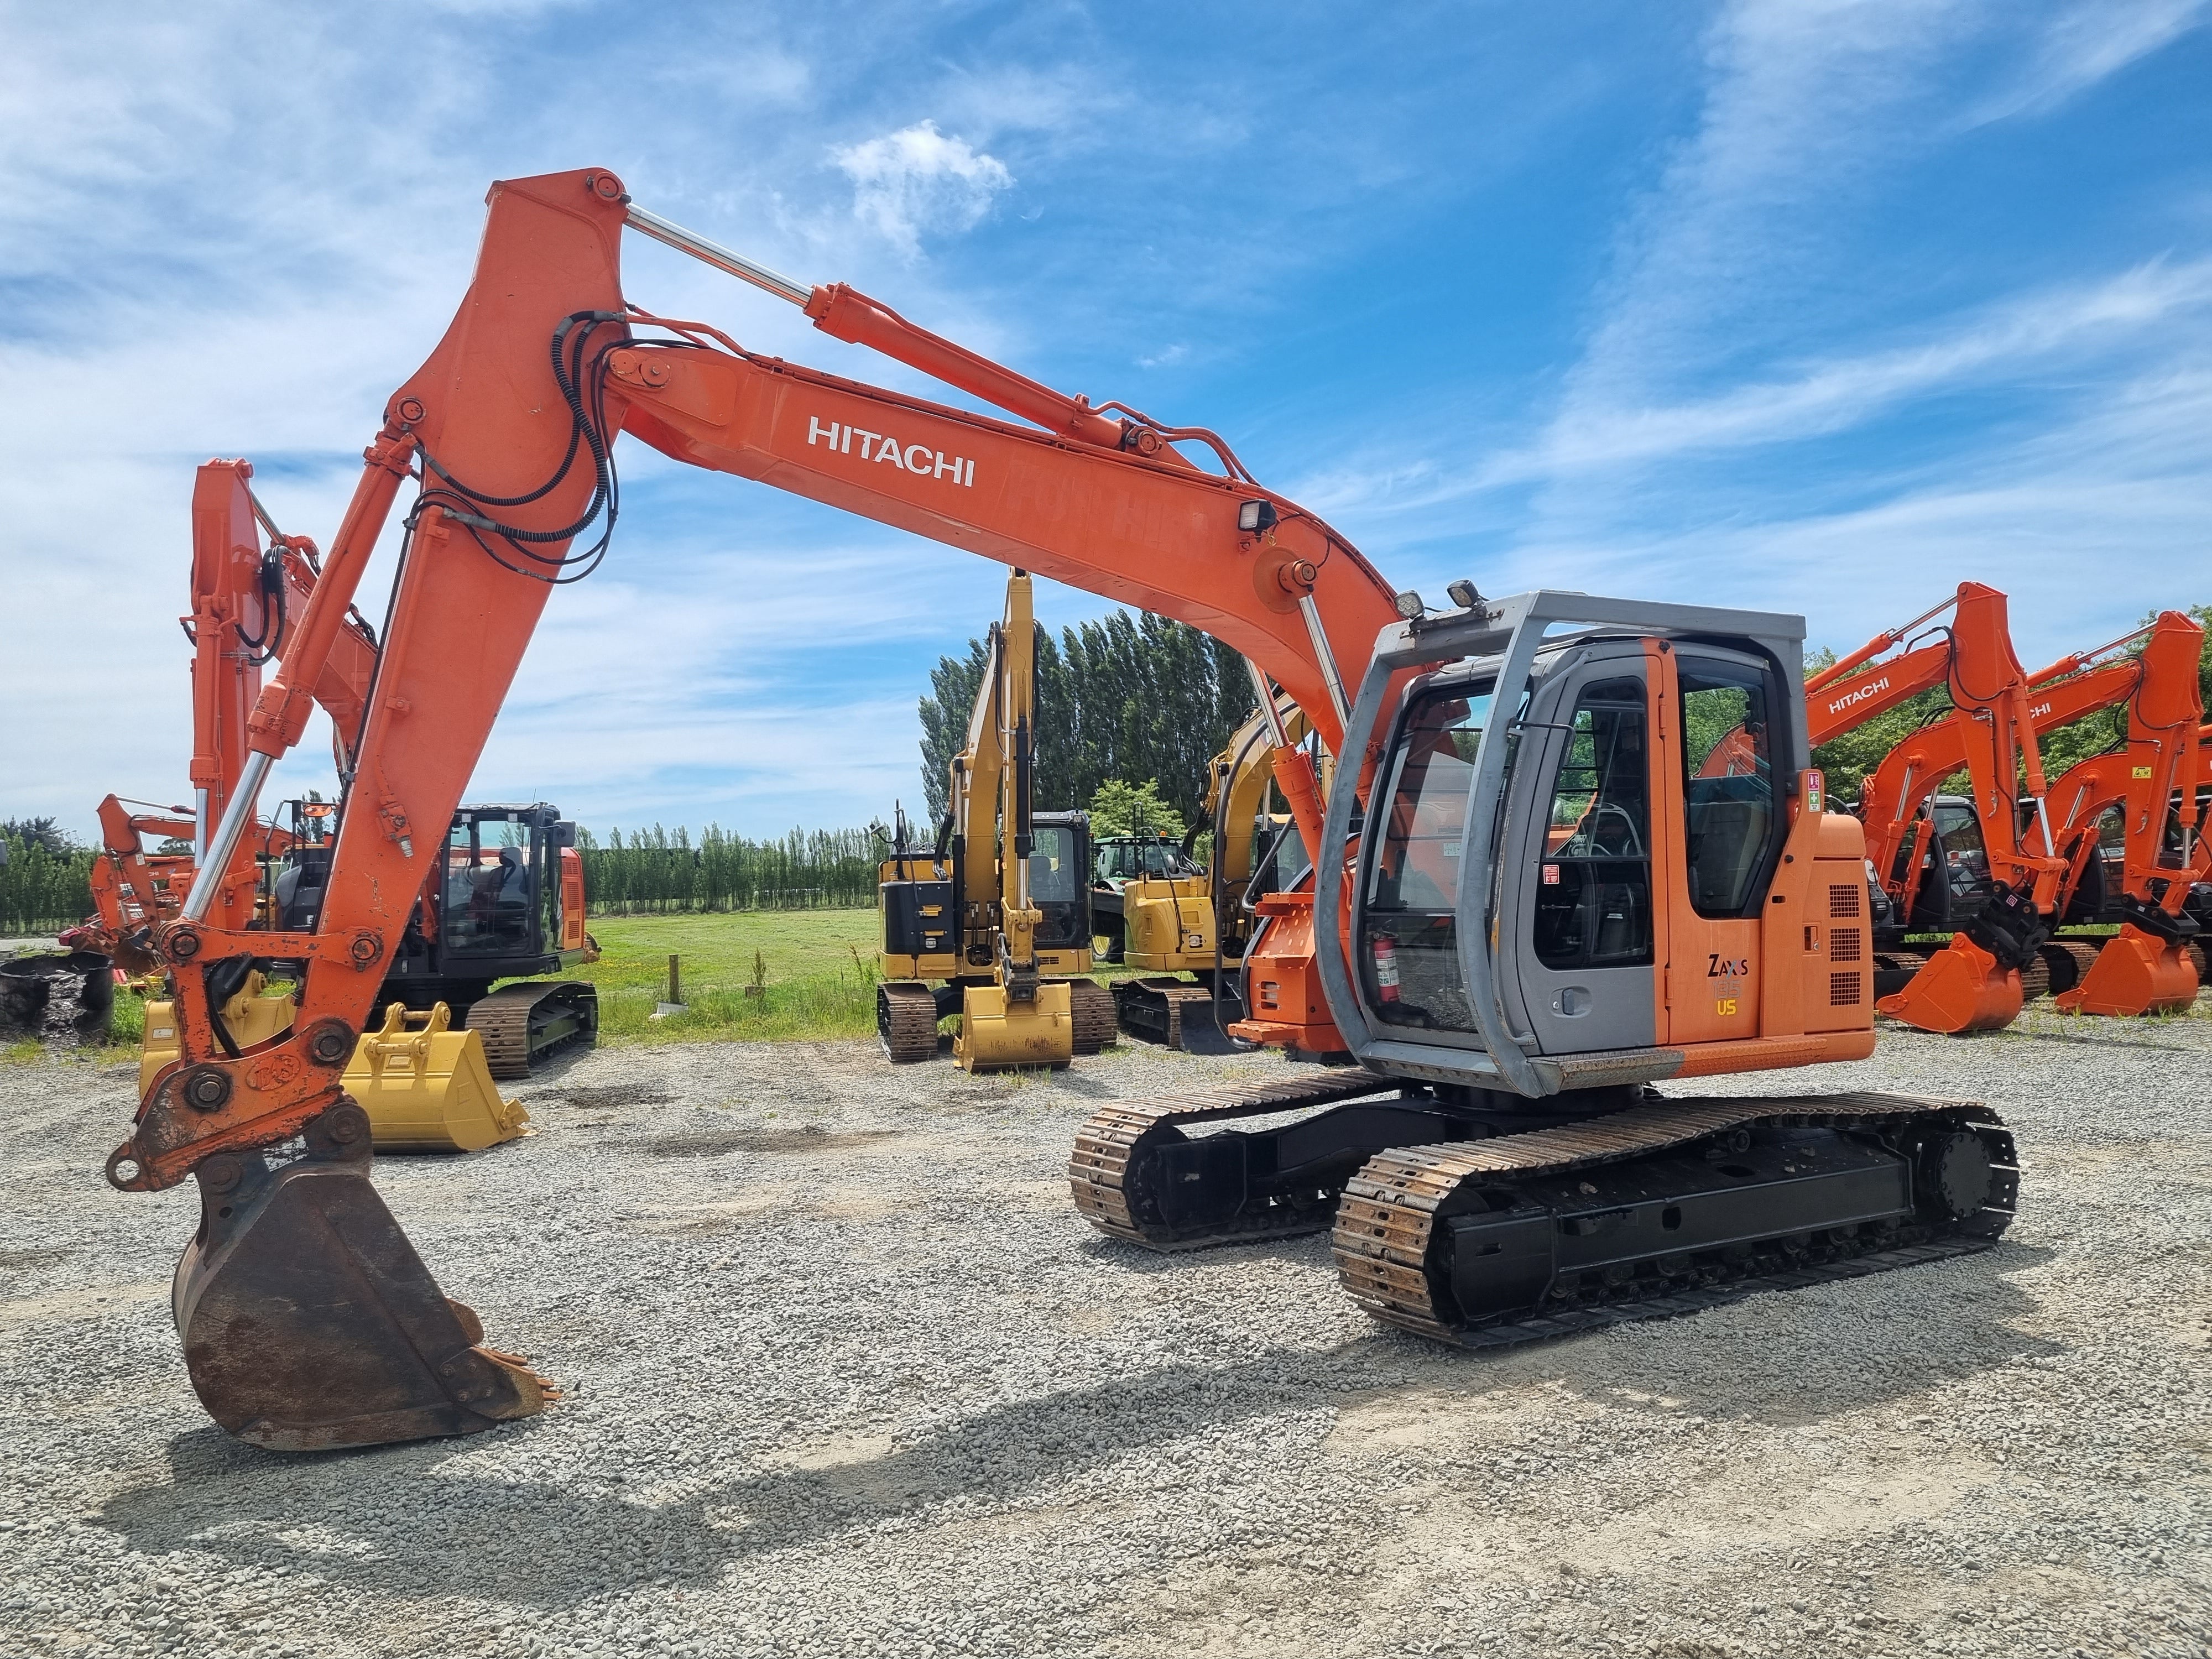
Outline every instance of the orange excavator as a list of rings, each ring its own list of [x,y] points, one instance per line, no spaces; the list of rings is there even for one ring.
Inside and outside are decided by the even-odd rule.
[[[2045,847],[2066,858],[2068,888],[2079,883],[2099,851],[2098,826],[2116,808],[2124,811],[2118,935],[2105,943],[2078,983],[2056,999],[2063,1012],[2119,1016],[2176,1012],[2193,1003],[2199,988],[2198,963],[2190,948],[2201,932],[2199,920],[2186,908],[2192,886],[2212,876],[2212,850],[2205,842],[2207,807],[2200,799],[2203,733],[2199,674],[2203,632],[2191,618],[2167,611],[2149,629],[2128,708],[2128,734],[2124,748],[2079,762],[2059,777],[2051,797],[2057,810],[2055,837]]]
[[[127,1192],[198,1182],[202,1222],[179,1266],[172,1305],[194,1388],[221,1425],[258,1444],[299,1450],[467,1432],[540,1410],[549,1385],[439,1289],[371,1184],[368,1125],[340,1078],[406,915],[383,896],[416,891],[548,597],[605,557],[620,505],[615,444],[625,431],[676,459],[761,482],[1200,627],[1246,655],[1263,712],[1287,692],[1339,764],[1324,802],[1307,750],[1277,729],[1274,771],[1319,872],[1249,951],[1255,1034],[1358,1060],[1219,1093],[1101,1109],[1070,1166],[1078,1204],[1103,1230],[1164,1248],[1329,1226],[1345,1286],[1377,1317],[1469,1346],[1515,1342],[1985,1249],[2009,1222],[2018,1178],[2011,1139],[1993,1113],[1960,1102],[1869,1094],[1662,1097],[1657,1082],[1865,1057],[1874,1047],[1860,825],[1826,807],[1806,733],[1800,617],[1540,592],[1491,602],[1465,581],[1434,616],[1313,514],[1257,483],[1215,434],[1056,392],[922,330],[848,287],[801,285],[638,207],[612,173],[588,170],[497,184],[471,286],[442,343],[392,396],[289,656],[248,719],[249,756],[181,915],[151,929],[178,985],[182,1053],[153,1080],[106,1176]],[[250,933],[222,922],[213,900],[269,767],[305,730],[315,677],[390,507],[417,467],[390,623],[314,927]],[[1021,422],[942,405],[750,352],[709,325],[656,317],[624,300],[618,252],[628,227],[801,307],[823,331],[922,369]],[[235,1055],[213,1041],[206,980],[226,962],[275,953],[307,964],[293,1025]],[[1744,766],[1709,778],[1699,739],[1743,731]],[[1321,1107],[1289,1125],[1188,1135],[1187,1127]]]
[[[192,647],[193,750],[189,771],[194,805],[133,814],[130,804],[112,794],[98,808],[106,855],[94,861],[91,881],[96,917],[72,934],[78,948],[100,951],[135,975],[151,966],[138,938],[149,918],[173,915],[197,872],[211,825],[223,815],[245,763],[247,720],[261,690],[262,668],[284,653],[291,621],[305,611],[318,577],[318,552],[312,540],[281,532],[252,489],[249,461],[216,459],[198,467],[192,497],[191,612],[179,621]],[[356,611],[336,630],[312,683],[315,700],[331,714],[337,772],[345,778],[375,659],[374,635]],[[213,900],[213,913],[241,927],[253,915],[263,858],[287,852],[290,835],[272,822],[241,836]],[[191,842],[192,854],[146,854],[148,835]]]
[[[1954,871],[1942,846],[1935,795],[1944,780],[1963,769],[1982,739],[1986,717],[1969,707],[1947,712],[1901,740],[1866,777],[1860,804],[1869,837],[1869,857],[1886,894],[1897,932],[1915,925],[1927,932],[1954,924],[1956,907],[1974,902],[1971,890],[1988,876],[1976,852],[1949,848],[1962,866]],[[2072,653],[2027,678],[2029,727],[2039,737],[2102,708],[2127,703],[2132,734],[2141,732],[2143,706],[2164,712],[2194,705],[2203,629],[2183,613],[2167,611],[2141,629],[2090,651]],[[2100,757],[2080,766],[2052,787],[2047,801],[2058,806],[2056,848],[2065,865],[2048,913],[2054,921],[2070,914],[2074,898],[2096,856],[2095,822],[2115,801],[2102,787],[2104,772],[2126,779],[2125,758]],[[2079,941],[2048,940],[2039,946],[2040,960],[2022,965],[2024,994],[2050,984],[2063,993],[2071,988],[2096,948]],[[2050,855],[2040,820],[2027,830],[2032,848]],[[1907,951],[1894,951],[1901,963],[1924,961]],[[2157,745],[2166,734],[2138,739]]]
[[[2021,972],[2035,964],[2051,929],[2063,860],[2031,851],[2024,837],[2023,805],[2042,819],[2045,790],[2027,676],[2011,646],[2003,593],[1969,581],[1953,596],[1807,678],[1808,730],[1816,747],[1935,687],[1945,687],[1960,717],[1944,733],[1959,746],[1960,760],[1972,778],[1973,810],[1981,829],[1987,883],[1972,915],[1944,949],[1929,957],[1901,989],[1880,1000],[1880,1010],[1929,1031],[1958,1032],[1996,1029],[2012,1022],[2025,996]],[[2021,800],[2019,780],[2025,775],[2028,800]],[[1891,867],[1877,853],[1876,867],[1886,875]],[[1948,610],[1948,624],[1934,622]]]

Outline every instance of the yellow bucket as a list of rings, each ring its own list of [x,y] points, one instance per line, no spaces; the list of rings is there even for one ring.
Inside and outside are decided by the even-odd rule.
[[[971,1072],[1031,1066],[1067,1065],[1073,1054],[1073,1024],[1068,982],[1040,981],[1033,1003],[1012,1002],[1000,985],[965,987],[961,1026],[953,1044],[956,1064]]]
[[[397,1001],[387,1006],[383,1027],[363,1035],[344,1075],[343,1087],[369,1114],[374,1146],[380,1150],[479,1150],[517,1138],[524,1133],[528,1115],[519,1101],[502,1100],[493,1084],[480,1034],[471,1030],[452,1030],[450,1008],[441,1001],[427,1014],[412,1012]]]
[[[245,987],[222,1008],[222,1018],[234,1043],[242,1049],[264,1042],[289,1029],[295,1021],[296,1005],[292,996],[262,996],[264,978],[258,971],[249,974]],[[149,1000],[144,1006],[144,1024],[139,1072],[139,1092],[143,1099],[158,1071],[177,1059],[180,1052],[173,1001]]]

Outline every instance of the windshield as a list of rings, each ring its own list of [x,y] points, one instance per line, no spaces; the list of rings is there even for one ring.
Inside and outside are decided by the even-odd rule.
[[[1471,1031],[1472,1014],[1464,989],[1455,930],[1468,795],[1492,702],[1487,684],[1433,689],[1418,696],[1401,723],[1390,763],[1382,839],[1369,866],[1358,955],[1369,1005],[1388,1023]]]
[[[1076,896],[1078,878],[1075,867],[1075,838],[1073,828],[1064,825],[1038,826],[1034,830],[1033,851],[1029,864],[1030,896],[1036,904],[1072,902]]]
[[[1102,844],[1097,855],[1097,876],[1103,880],[1127,880],[1141,877],[1189,877],[1202,873],[1173,842],[1120,840]]]
[[[1383,845],[1371,868],[1366,902],[1370,909],[1447,910],[1455,908],[1467,802],[1490,701],[1488,694],[1453,690],[1429,693],[1421,697],[1403,724],[1395,753]]]

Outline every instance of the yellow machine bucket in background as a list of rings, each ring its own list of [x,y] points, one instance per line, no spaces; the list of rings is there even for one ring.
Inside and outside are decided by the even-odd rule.
[[[246,984],[220,1011],[225,1028],[240,1049],[263,1042],[292,1026],[297,1006],[292,996],[264,996],[264,977],[258,971],[249,974]],[[155,1075],[179,1055],[173,1001],[149,1000],[144,1006],[139,1080],[139,1093],[143,1099]]]
[[[1011,1000],[1000,985],[971,986],[964,988],[961,1027],[953,1044],[956,1064],[971,1072],[1028,1066],[1062,1066],[1071,1061],[1073,1052],[1073,1027],[1070,988],[1065,981],[1039,982],[1034,1001],[1026,1004]]]
[[[502,1100],[494,1085],[480,1034],[471,1030],[450,1030],[451,1011],[442,1001],[426,1014],[409,1011],[397,1001],[387,1006],[383,1027],[363,1035],[343,1077],[343,1087],[369,1115],[374,1146],[381,1151],[477,1151],[514,1139],[524,1133],[528,1116],[519,1102]]]

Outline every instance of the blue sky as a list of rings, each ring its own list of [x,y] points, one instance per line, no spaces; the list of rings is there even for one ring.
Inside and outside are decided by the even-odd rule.
[[[1431,594],[1463,574],[1494,594],[1539,584],[1803,611],[1814,641],[1847,648],[1971,577],[2005,588],[2029,665],[2122,632],[2149,608],[2212,600],[2212,60],[2201,0],[1778,0],[1778,3],[1322,6],[837,5],[736,8],[482,3],[342,10],[217,3],[132,24],[91,9],[6,4],[0,324],[0,593],[9,608],[0,816],[51,812],[84,833],[104,793],[181,800],[189,741],[184,609],[192,466],[244,453],[281,523],[327,544],[385,398],[434,345],[465,285],[491,179],[608,165],[645,205],[808,282],[844,281],[1058,387],[1220,430],[1267,482],[1332,518],[1396,582]],[[919,795],[914,705],[929,665],[997,613],[1003,573],[981,561],[736,480],[687,472],[630,445],[619,540],[599,574],[555,596],[471,794],[554,800],[592,826],[719,823],[745,833],[860,822]],[[796,312],[633,235],[624,251],[629,296],[660,313],[712,319],[749,346],[909,390],[927,382],[810,330]],[[327,776],[326,739],[313,730],[276,782],[288,793]],[[1056,625],[1102,609],[1082,592],[1041,585],[1040,611]]]

